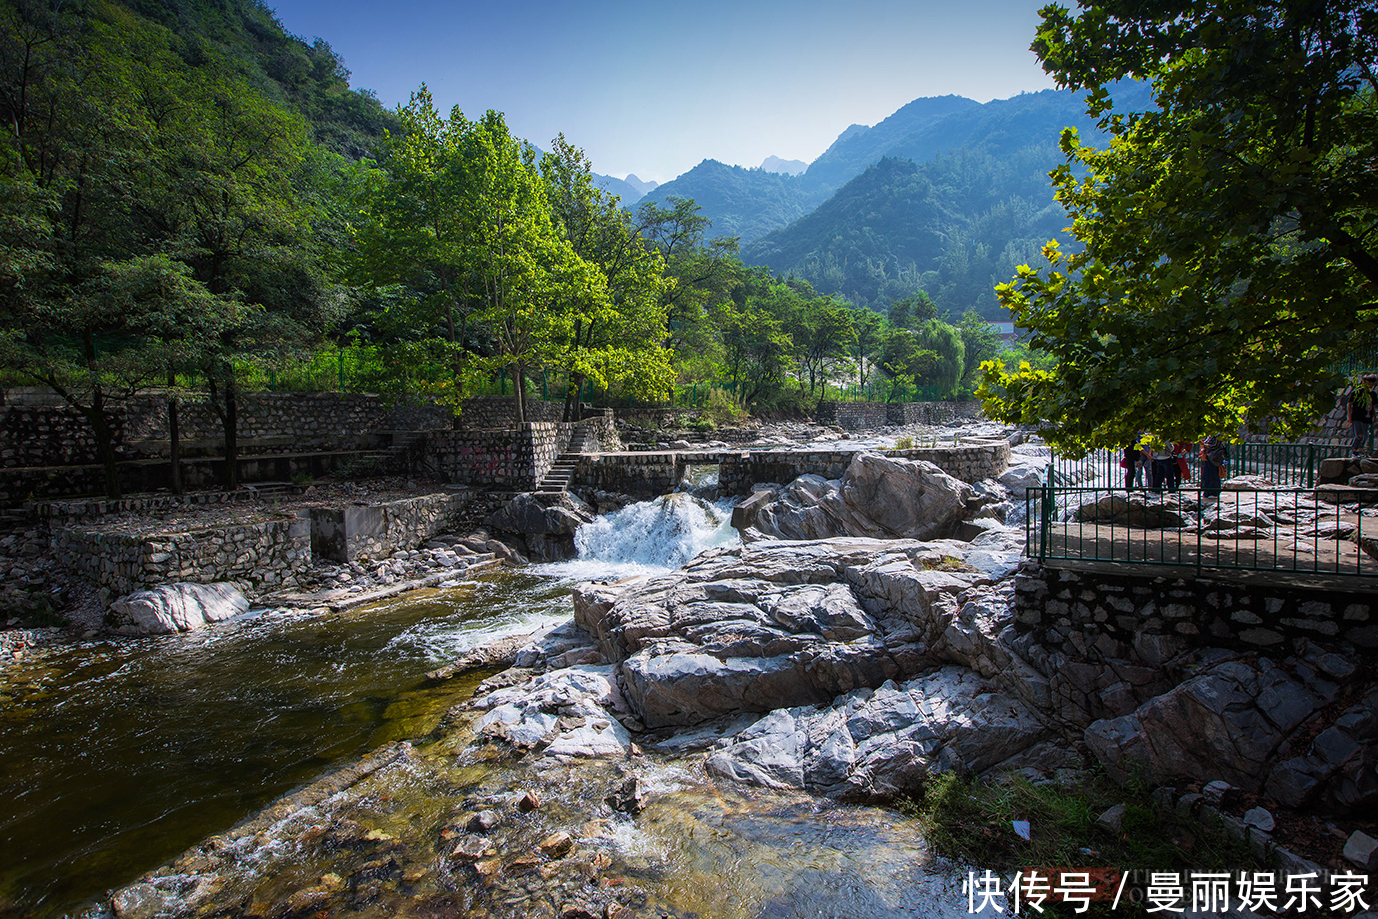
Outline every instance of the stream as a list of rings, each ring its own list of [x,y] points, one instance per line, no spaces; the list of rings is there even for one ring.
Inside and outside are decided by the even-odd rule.
[[[392,821],[393,863],[434,858],[435,830],[460,799],[538,787],[549,803],[526,833],[546,832],[552,819],[584,820],[611,766],[575,765],[559,775],[532,775],[520,762],[458,753],[464,740],[437,728],[446,712],[469,697],[484,674],[429,685],[424,674],[477,646],[567,619],[570,587],[581,579],[667,571],[708,547],[735,542],[725,507],[674,494],[602,517],[579,532],[580,558],[569,562],[493,572],[451,589],[419,591],[344,614],[251,615],[189,635],[83,642],[42,649],[0,676],[0,918],[102,915],[96,907],[108,890],[126,885],[202,840],[229,830],[282,796],[386,744],[411,738],[416,752],[403,770],[378,770],[369,798],[352,803],[351,822]],[[636,819],[614,815],[585,847],[609,870],[636,883],[649,914],[704,917],[921,916],[959,915],[966,903],[952,869],[934,871],[926,846],[904,819],[883,810],[842,806],[805,796],[715,786],[691,756],[649,755],[642,760],[653,803]],[[333,903],[332,914],[397,915],[444,895],[444,915],[470,900],[444,867],[383,882],[380,892],[349,904]],[[349,873],[352,858],[342,849],[322,863],[304,855],[291,871],[245,868],[228,886],[243,886],[247,898],[284,896],[319,877]],[[559,903],[534,888],[526,901],[508,891],[487,915],[558,914]],[[512,845],[534,845],[534,838],[512,836]]]

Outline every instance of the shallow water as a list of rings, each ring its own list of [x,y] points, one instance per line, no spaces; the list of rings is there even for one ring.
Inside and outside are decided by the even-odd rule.
[[[75,909],[180,852],[209,834],[225,829],[285,792],[385,742],[430,734],[445,711],[473,691],[474,680],[427,685],[424,673],[500,635],[530,630],[568,615],[567,583],[523,572],[500,572],[454,589],[414,593],[350,613],[252,619],[184,636],[93,642],[51,649],[5,673],[0,704],[0,915],[47,916]]]

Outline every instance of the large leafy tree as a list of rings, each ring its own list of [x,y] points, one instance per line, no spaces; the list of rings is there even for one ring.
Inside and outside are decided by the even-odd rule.
[[[1122,443],[1139,427],[1190,435],[1231,431],[1269,419],[1274,435],[1295,435],[1328,407],[1339,378],[1330,368],[1359,341],[1372,337],[1378,317],[1378,13],[1369,0],[1168,0],[1152,3],[1086,0],[1076,12],[1046,6],[1033,49],[1062,86],[1088,89],[1089,110],[1112,136],[1107,150],[1090,149],[1068,131],[1061,142],[1068,162],[1052,173],[1057,196],[1073,217],[1073,232],[1086,248],[1070,257],[1050,243],[1043,268],[1024,267],[998,294],[1032,336],[1032,345],[1057,357],[1055,369],[990,367],[982,390],[989,411],[1006,421],[1038,424],[1056,444],[1071,451]],[[1109,92],[1125,77],[1152,81],[1156,109],[1116,113]]]
[[[542,157],[540,167],[555,220],[577,256],[595,268],[604,280],[608,297],[573,298],[568,337],[556,358],[556,366],[567,374],[565,420],[578,420],[574,407],[583,383],[589,380],[600,386],[619,385],[638,399],[661,399],[674,382],[671,351],[662,343],[666,335],[666,305],[662,297],[674,283],[664,275],[665,264],[659,252],[638,231],[629,213],[618,206],[618,198],[594,186],[590,160],[561,135],[553,141],[551,151]]]

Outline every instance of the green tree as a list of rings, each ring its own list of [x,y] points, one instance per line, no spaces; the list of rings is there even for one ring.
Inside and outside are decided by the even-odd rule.
[[[593,186],[591,165],[586,156],[560,136],[553,141],[551,152],[543,155],[540,167],[556,222],[577,255],[601,273],[609,296],[574,301],[569,335],[557,359],[557,367],[567,373],[565,421],[578,421],[575,404],[584,381],[589,380],[602,387],[617,383],[633,396],[646,400],[662,398],[675,381],[671,352],[663,342],[666,335],[666,306],[661,297],[673,284],[664,274],[665,264],[659,253],[639,232],[628,212],[618,207],[618,199]]]
[[[965,367],[965,348],[961,330],[937,319],[932,319],[918,325],[914,332],[919,348],[933,352],[937,359],[929,373],[915,377],[919,385],[936,387],[946,394],[953,394],[962,378]]]
[[[1038,424],[1056,445],[1070,452],[1124,443],[1139,428],[1180,431],[1187,436],[1234,431],[1270,419],[1275,436],[1295,436],[1328,407],[1339,380],[1331,366],[1377,326],[1378,259],[1378,19],[1369,0],[1169,2],[1149,5],[1118,2],[1082,3],[1076,13],[1047,6],[1033,48],[1061,85],[1089,89],[1088,108],[1114,138],[1105,151],[1082,146],[1074,132],[1063,134],[1067,163],[1052,173],[1057,196],[1073,216],[1073,232],[1086,249],[1069,257],[1050,243],[1043,268],[1020,267],[1017,279],[997,292],[1020,326],[1032,330],[1032,346],[1057,357],[1053,370],[991,368],[981,390],[991,414],[1006,421]],[[1126,76],[1151,81],[1157,108],[1135,113],[1113,112],[1108,88]]]
[[[807,375],[811,397],[819,383],[824,383],[847,367],[858,337],[854,322],[855,313],[841,301],[833,297],[814,297],[804,302],[792,334],[797,352],[801,379]]]
[[[933,374],[939,363],[939,356],[935,351],[922,347],[918,334],[908,329],[901,328],[892,330],[886,339],[881,353],[879,368],[890,383],[886,401],[898,401],[909,386],[919,385]]]
[[[440,116],[425,84],[397,112],[403,130],[385,137],[376,167],[360,166],[356,191],[359,215],[355,223],[351,279],[375,292],[374,330],[387,340],[390,353],[388,378],[380,381],[388,392],[425,392],[449,403],[457,419],[465,397],[467,376],[474,372],[474,349],[469,345],[470,324],[480,302],[471,287],[469,253],[465,247],[467,228],[463,225],[464,135],[470,126],[457,110],[447,119]]]
[[[460,251],[469,269],[470,282],[482,303],[475,317],[488,326],[498,348],[489,364],[510,366],[514,383],[518,423],[525,422],[525,374],[528,367],[556,363],[571,337],[576,318],[596,312],[608,298],[607,278],[597,268],[578,256],[556,224],[532,147],[511,136],[501,114],[490,110],[481,120],[464,125],[460,136],[462,177],[459,186]],[[450,120],[462,122],[463,116],[455,111]]]
[[[852,319],[856,335],[855,340],[855,351],[858,385],[864,388],[867,378],[867,371],[874,367],[876,350],[884,343],[884,318],[878,313],[865,307],[854,311]]]
[[[699,208],[693,200],[670,196],[667,208],[653,201],[644,202],[638,211],[637,224],[640,233],[650,241],[666,263],[665,275],[673,281],[661,295],[667,318],[667,334],[664,344],[683,359],[716,351],[720,344],[709,315],[734,300],[740,306],[745,300],[745,269],[737,255],[737,239],[730,237],[705,240],[711,222],[699,214]]]
[[[974,385],[980,376],[982,363],[995,358],[1002,351],[1002,343],[994,327],[975,310],[967,310],[957,324],[962,340],[964,353],[964,367],[961,380],[962,385]]]
[[[938,309],[926,292],[921,290],[912,295],[891,301],[888,311],[888,320],[891,326],[897,329],[913,329],[918,324],[938,317]]]

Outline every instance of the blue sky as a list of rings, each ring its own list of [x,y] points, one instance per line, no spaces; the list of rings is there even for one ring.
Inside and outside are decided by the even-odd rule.
[[[752,167],[771,155],[811,162],[851,123],[874,124],[914,98],[954,93],[984,102],[1053,86],[1029,48],[1044,0],[856,0],[847,4],[822,0],[703,0],[695,2],[452,2],[401,0],[384,4],[362,0],[280,0],[273,8],[287,30],[306,39],[323,38],[346,60],[354,87],[372,89],[389,108],[403,102],[424,80],[443,110],[457,104],[471,118],[490,108],[504,112],[513,131],[544,147],[559,132],[588,152],[597,173],[667,181],[706,158]]]

